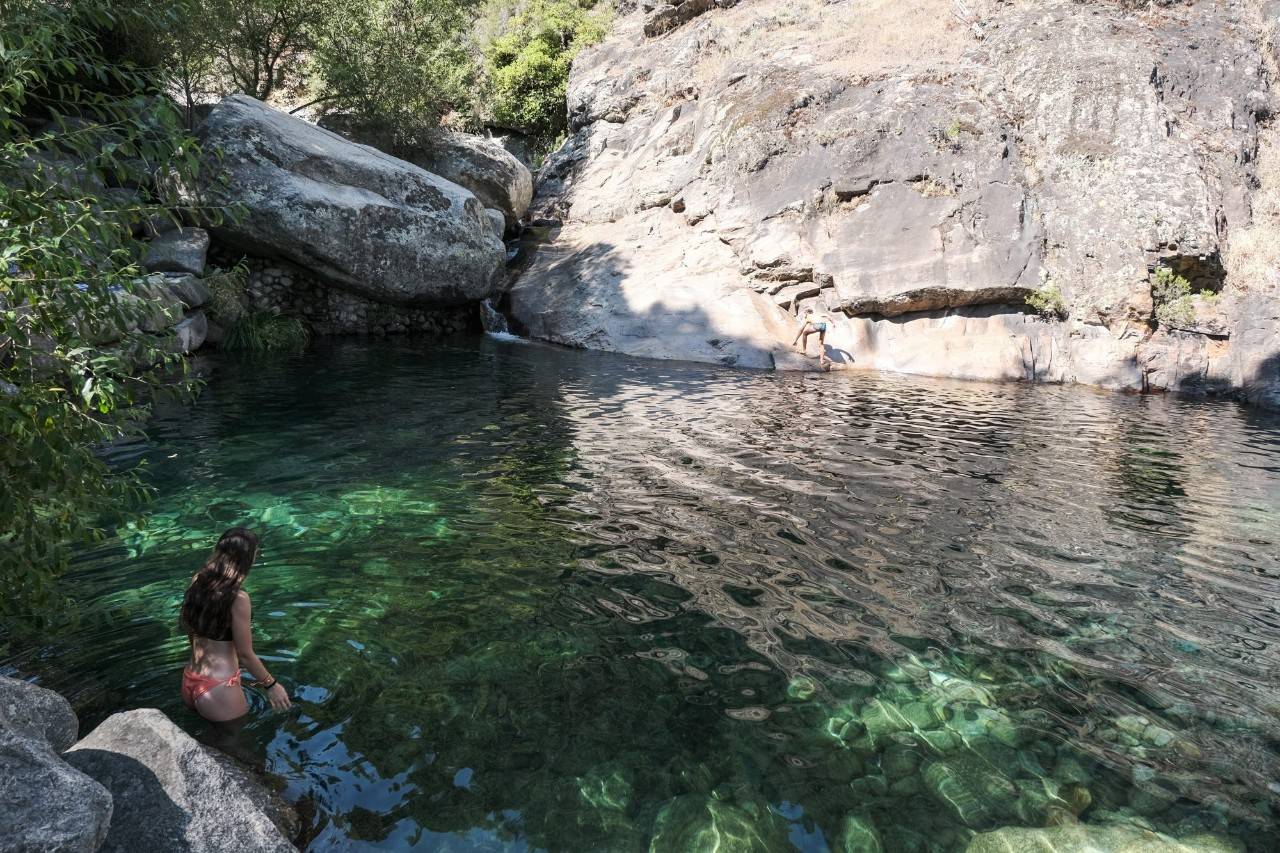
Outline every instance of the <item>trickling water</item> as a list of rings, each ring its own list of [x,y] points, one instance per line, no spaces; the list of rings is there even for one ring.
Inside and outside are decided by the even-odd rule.
[[[1183,838],[1222,832],[1260,851],[1275,849],[1280,751],[1280,579],[1280,420],[1231,405],[1109,394],[1082,388],[951,383],[889,376],[764,374],[570,352],[487,339],[459,346],[341,345],[298,356],[225,362],[197,406],[160,412],[149,444],[120,449],[121,459],[147,457],[159,494],[149,526],[82,554],[69,581],[85,619],[7,663],[72,696],[86,729],[117,709],[156,705],[197,734],[204,725],[182,708],[177,687],[186,642],[173,625],[184,584],[221,529],[248,520],[265,534],[262,558],[250,577],[257,648],[298,700],[289,716],[257,710],[245,734],[293,798],[314,804],[310,849],[782,850],[962,851],[977,830],[1080,822],[1092,832],[1127,833],[1137,823]]]
[[[492,307],[490,300],[486,298],[480,304],[482,326],[485,331],[491,333],[506,334],[510,332],[505,316]]]

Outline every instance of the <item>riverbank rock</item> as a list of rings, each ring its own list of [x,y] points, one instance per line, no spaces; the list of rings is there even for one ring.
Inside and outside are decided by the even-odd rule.
[[[1133,826],[1095,826],[1080,824],[1039,829],[1011,827],[976,835],[965,849],[965,853],[1092,853],[1097,850],[1112,853],[1244,853],[1244,845],[1236,840],[1213,834],[1199,834],[1177,839]]]
[[[42,739],[48,743],[54,751],[60,753],[70,748],[78,738],[78,720],[69,703],[59,694],[26,681],[0,676],[0,727],[21,734]]]
[[[0,729],[0,839],[0,850],[96,851],[102,845],[112,818],[113,797],[103,786],[63,761],[45,741],[32,737],[25,737],[12,730]]]
[[[211,295],[208,287],[201,278],[189,274],[168,274],[161,277],[157,283],[165,285],[183,304],[188,309],[193,309],[201,307],[209,300]]]
[[[96,851],[105,839],[112,814],[112,797],[100,784],[65,763],[58,755],[75,741],[78,724],[70,705],[60,695],[23,681],[0,677],[0,805],[0,851]]]
[[[490,295],[506,256],[501,240],[495,237],[483,203],[465,188],[413,165],[273,109],[249,97],[236,95],[219,102],[196,132],[211,157],[202,193],[242,205],[246,215],[214,227],[215,237],[256,256],[290,260],[328,282],[380,302],[407,305],[447,305],[476,301]]]
[[[66,753],[66,761],[104,785],[114,798],[115,810],[102,850],[135,853],[142,851],[277,851],[284,853],[295,849],[243,788],[249,781],[243,774],[234,774],[160,712],[151,708],[114,714]]]
[[[195,311],[173,327],[172,332],[174,336],[174,349],[178,352],[185,354],[191,353],[198,349],[206,340],[209,327],[205,311]]]
[[[575,58],[568,89],[571,134],[539,172],[531,218],[558,224],[510,289],[512,316],[530,335],[569,345],[647,356],[783,369],[816,369],[814,343],[806,356],[790,351],[803,309],[814,306],[834,316],[826,348],[837,369],[857,367],[961,378],[1077,382],[1121,389],[1235,393],[1265,402],[1280,388],[1280,318],[1274,288],[1228,269],[1234,240],[1253,226],[1264,195],[1280,193],[1280,175],[1259,170],[1259,122],[1273,99],[1263,51],[1266,27],[1248,3],[1166,4],[1140,12],[1112,2],[980,3],[972,26],[956,25],[949,0],[860,4],[759,0],[750,4],[688,3],[639,9],[618,19],[609,38]],[[1186,279],[1193,292],[1222,293],[1210,318],[1168,330],[1157,317],[1152,280],[1162,267]]]
[[[159,234],[150,241],[143,262],[143,267],[152,272],[186,273],[197,276],[203,275],[205,269],[207,252],[210,244],[209,234],[203,229],[197,228],[179,228]]]

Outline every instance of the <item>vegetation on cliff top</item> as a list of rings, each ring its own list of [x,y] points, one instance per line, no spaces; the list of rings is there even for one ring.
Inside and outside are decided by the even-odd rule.
[[[565,131],[565,91],[571,60],[582,47],[603,38],[611,11],[607,0],[259,0],[214,0],[204,3],[178,0],[174,25],[162,38],[178,91],[193,121],[198,105],[237,91],[293,110],[344,114],[360,125],[382,128],[399,144],[442,121],[458,129],[477,130],[491,124],[527,135],[544,151]]]

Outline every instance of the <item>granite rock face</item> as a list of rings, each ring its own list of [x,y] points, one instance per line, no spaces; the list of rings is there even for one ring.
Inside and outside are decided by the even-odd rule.
[[[954,25],[951,2],[929,0],[912,6],[768,0],[737,4],[642,5],[617,23],[609,39],[577,57],[568,88],[571,135],[540,171],[530,217],[560,224],[512,286],[509,302],[516,323],[535,336],[570,345],[649,356],[787,369],[818,366],[789,348],[802,308],[817,304],[836,317],[827,352],[839,367],[866,367],[954,377],[1079,382],[1123,389],[1234,393],[1266,403],[1280,397],[1280,287],[1227,273],[1234,240],[1254,222],[1268,183],[1257,167],[1260,121],[1272,107],[1264,24],[1251,1],[1166,3],[1139,13],[1113,2],[970,3],[981,12],[967,27]],[[1152,284],[1163,267],[1215,302],[1189,323],[1161,322]],[[1039,318],[1025,302],[1034,292],[1058,294],[1062,310]]]
[[[237,95],[218,103],[196,132],[205,150],[219,152],[209,174],[220,171],[229,181],[224,188],[213,180],[201,190],[210,198],[226,198],[243,206],[246,215],[214,228],[215,236],[240,250],[263,257],[287,259],[339,287],[385,303],[405,305],[451,305],[479,300],[491,293],[506,255],[480,200],[465,188],[413,165],[273,109],[249,97]]]
[[[113,715],[65,754],[68,762],[109,789],[116,807],[102,850],[135,853],[142,851],[278,851],[286,853],[295,849],[244,788],[248,783],[244,774],[234,772],[157,710],[142,709]]]

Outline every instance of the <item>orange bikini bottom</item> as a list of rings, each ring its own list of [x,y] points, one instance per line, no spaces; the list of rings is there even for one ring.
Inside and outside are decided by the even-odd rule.
[[[187,706],[194,709],[196,700],[213,688],[221,686],[241,686],[241,675],[238,671],[232,676],[228,678],[220,678],[194,673],[187,667],[183,672],[182,687],[182,697]]]

